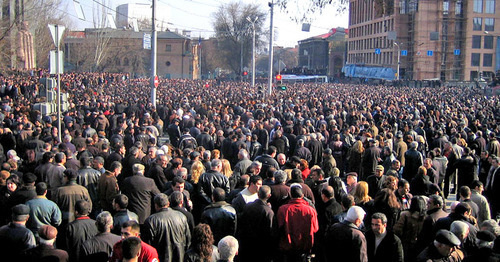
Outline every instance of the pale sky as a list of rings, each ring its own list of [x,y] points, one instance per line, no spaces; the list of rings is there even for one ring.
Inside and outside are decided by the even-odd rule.
[[[157,12],[158,16],[166,14],[171,30],[190,30],[192,37],[200,36],[204,39],[214,35],[212,14],[216,11],[221,4],[230,2],[226,0],[157,0]],[[341,27],[347,28],[348,22],[348,16],[347,12],[339,16],[332,6],[323,9],[321,14],[317,13],[308,17],[312,18],[310,32],[301,32],[302,25],[294,22],[289,18],[290,16],[276,6],[274,9],[274,24],[276,36],[274,46],[294,47],[298,41],[314,36],[326,33],[332,28]],[[79,0],[85,16],[85,21],[79,20],[72,0],[63,0],[60,11],[65,12],[72,21],[75,29],[93,28],[93,6],[99,6],[96,1],[116,10],[116,6],[126,3],[151,3],[151,0]],[[267,0],[241,0],[241,2],[258,4],[262,10],[268,13],[268,18],[264,26],[269,29],[269,9]],[[289,8],[292,13],[297,9]],[[108,9],[110,13],[116,14]],[[300,2],[305,0],[296,0]]]

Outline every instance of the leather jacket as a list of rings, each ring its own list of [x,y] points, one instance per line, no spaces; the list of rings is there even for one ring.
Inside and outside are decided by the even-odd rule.
[[[184,261],[185,251],[190,247],[191,239],[191,235],[186,216],[180,212],[173,210],[170,208],[162,208],[160,211],[147,218],[144,224],[145,231],[143,235],[143,240],[158,250],[159,260],[165,262],[180,261]]]
[[[228,235],[234,235],[237,227],[237,222],[236,211],[231,205],[224,201],[219,201],[207,206],[202,214],[201,219],[201,223],[206,223],[211,227],[214,237],[214,243],[218,243],[219,240]]]
[[[215,188],[219,187],[223,189],[227,195],[230,191],[230,186],[228,178],[218,172],[214,170],[209,170],[201,175],[199,181],[199,194],[205,203],[205,205],[212,203],[211,197],[213,192]]]

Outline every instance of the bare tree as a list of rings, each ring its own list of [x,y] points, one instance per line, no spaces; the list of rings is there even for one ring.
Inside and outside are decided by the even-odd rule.
[[[16,33],[22,26],[23,22],[27,22],[28,28],[32,35],[34,40],[33,44],[36,54],[36,63],[38,67],[48,67],[48,54],[50,50],[54,48],[53,42],[47,24],[58,24],[68,26],[70,25],[65,13],[59,11],[61,0],[47,0],[43,1],[35,0],[25,0],[21,3],[25,4],[16,9],[14,6],[7,7],[11,2],[6,0],[2,3],[4,10],[10,10],[10,13],[4,13],[0,25],[0,67],[7,67],[11,65],[11,60],[15,58],[14,50],[11,45],[15,43]]]
[[[262,44],[261,38],[263,38],[263,24],[266,18],[266,13],[259,9],[259,5],[233,2],[234,3],[224,4],[220,6],[217,12],[213,14],[214,20],[214,26],[218,40],[216,45],[217,53],[217,59],[225,69],[229,69],[241,75],[241,67],[248,65],[251,59],[252,47],[252,35],[250,32],[250,24],[247,20],[247,17],[253,18],[258,17],[257,21],[255,25],[256,31],[256,47]]]

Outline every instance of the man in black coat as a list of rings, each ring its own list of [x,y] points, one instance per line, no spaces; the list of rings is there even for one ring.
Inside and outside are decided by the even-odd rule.
[[[500,161],[496,156],[491,156],[491,163],[492,165],[490,169],[486,180],[485,193],[489,201],[491,210],[491,218],[495,218],[500,210]]]
[[[164,155],[157,155],[156,160],[151,166],[151,167],[146,175],[149,178],[153,179],[155,183],[157,188],[162,192],[166,190],[167,188],[165,187],[167,180],[165,172],[165,170],[168,166],[169,161],[167,155],[162,154]]]
[[[274,217],[274,213],[267,203],[267,201],[271,195],[271,190],[269,186],[262,186],[259,190],[258,194],[259,198],[253,202],[246,205],[239,218],[241,223],[238,223],[238,236],[240,247],[239,251],[240,257],[240,261],[244,262],[249,261],[271,261],[273,250],[275,250],[274,241],[275,238],[274,229],[276,225]],[[261,247],[256,253],[254,248],[257,243]]]
[[[212,202],[212,195],[215,188],[222,188],[225,192],[225,194],[229,194],[230,190],[230,186],[229,181],[227,177],[220,173],[222,169],[222,164],[221,160],[217,159],[213,159],[211,163],[211,170],[208,171],[202,174],[199,179],[198,189],[198,193],[202,202],[199,204],[206,206]]]
[[[365,236],[366,236],[368,256],[368,261],[373,262],[387,262],[403,262],[403,249],[401,241],[393,232],[387,231],[387,217],[382,213],[373,213],[371,220],[371,230],[368,231]]]
[[[133,169],[134,175],[125,179],[122,188],[123,194],[127,195],[129,199],[129,210],[137,214],[139,218],[139,223],[143,224],[146,218],[151,214],[152,204],[152,200],[154,196],[160,193],[153,179],[144,176],[144,166],[140,164],[134,164]]]
[[[162,193],[160,193],[154,197],[155,208],[157,212],[146,219],[144,223],[144,229],[142,236],[143,241],[154,247],[158,252],[160,261],[165,262],[184,261],[184,257],[185,251],[189,248],[191,241],[191,235],[186,217],[182,213],[169,208],[169,203],[168,196]]]
[[[373,139],[369,139],[369,146],[365,151],[362,158],[362,174],[360,178],[360,180],[364,180],[371,175],[374,175],[376,167],[381,159],[380,156],[380,150],[376,145],[376,141]]]
[[[412,181],[413,179],[416,175],[418,171],[418,168],[423,165],[423,158],[422,154],[418,151],[417,152],[418,142],[414,141],[415,142],[411,142],[409,146],[409,150],[405,152],[405,166],[403,170],[403,178],[404,178],[408,181]]]
[[[237,226],[237,222],[236,211],[232,206],[225,202],[225,191],[220,188],[215,188],[212,195],[213,203],[207,206],[206,207],[201,216],[201,222],[209,225],[213,233],[214,239],[214,243],[216,243],[225,236],[230,235],[234,236],[236,231]]]
[[[366,213],[361,207],[355,206],[351,206],[348,211],[344,221],[336,224],[327,230],[325,243],[326,255],[328,261],[339,261],[362,262],[368,262],[367,251],[367,244],[366,239],[359,227],[362,223]]]
[[[96,217],[96,223],[97,229],[99,233],[93,237],[87,240],[82,244],[80,254],[80,262],[104,261],[109,258],[112,252],[114,244],[121,240],[121,237],[117,235],[111,233],[111,229],[113,226],[113,217],[108,211],[104,211]]]
[[[23,204],[19,204],[12,208],[12,221],[8,224],[0,227],[0,251],[2,255],[2,261],[16,261],[21,253],[27,249],[35,247],[36,244],[34,234],[25,226],[28,219],[30,210],[28,206]]]
[[[262,163],[261,173],[266,174],[268,169],[271,167],[277,168],[275,169],[279,170],[279,165],[277,161],[275,159],[277,153],[277,149],[273,146],[269,146],[269,147],[266,152],[266,153],[256,157],[254,161],[258,161]]]
[[[81,249],[82,244],[87,240],[93,237],[99,233],[96,226],[96,221],[88,217],[89,213],[90,215],[91,207],[90,202],[84,200],[80,200],[76,202],[75,209],[75,215],[76,219],[72,222],[67,225],[64,236],[64,247],[61,247],[58,241],[58,246],[68,251],[69,255],[70,261],[79,261]]]

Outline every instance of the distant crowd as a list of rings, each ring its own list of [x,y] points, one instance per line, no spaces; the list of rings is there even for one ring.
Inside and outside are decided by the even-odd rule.
[[[260,94],[246,82],[208,80],[160,79],[156,107],[151,104],[149,79],[132,79],[126,74],[102,73],[68,73],[61,76],[60,91],[69,95],[69,106],[59,120],[56,114],[45,115],[35,109],[35,103],[45,103],[43,78],[49,77],[45,71],[3,73],[0,78],[0,249],[6,261],[153,261],[169,262],[174,261],[370,261],[500,261],[500,168],[500,101],[498,97],[487,97],[478,89],[446,87],[419,88],[323,83],[298,83],[288,85],[286,90],[274,90],[272,95]]]

